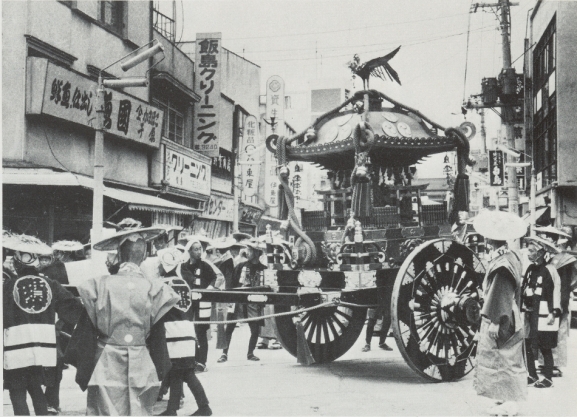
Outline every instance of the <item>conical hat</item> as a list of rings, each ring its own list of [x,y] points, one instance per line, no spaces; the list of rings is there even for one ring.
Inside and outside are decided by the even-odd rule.
[[[214,239],[211,244],[207,249],[207,250],[212,248],[215,249],[222,250],[234,247],[244,247],[246,246],[240,243],[235,239],[230,237],[226,238],[224,238]]]
[[[242,244],[253,249],[262,251],[266,250],[266,244],[263,242],[261,242],[254,238],[250,239],[249,239],[241,241]]]
[[[544,227],[535,227],[535,232],[538,233],[546,233],[553,234],[566,237],[571,239],[571,235],[552,226],[548,226]]]
[[[477,232],[486,238],[494,240],[504,241],[518,239],[526,234],[528,225],[518,216],[510,212],[483,210],[473,219],[473,226]]]
[[[524,238],[527,243],[534,243],[536,244],[548,252],[556,254],[561,252],[560,251],[553,243],[541,238],[537,237],[526,237]]]
[[[136,240],[139,238],[149,241],[154,239],[166,231],[164,229],[155,227],[150,227],[146,228],[139,228],[120,231],[112,236],[100,241],[93,246],[95,250],[106,251],[117,250],[119,246],[127,240]]]
[[[52,249],[55,250],[66,252],[75,252],[83,249],[84,245],[78,241],[62,240],[63,241],[59,241],[55,242],[52,246]]]
[[[3,247],[16,251],[30,253],[40,255],[52,255],[53,251],[51,247],[46,244],[39,239],[33,236],[25,235],[10,234],[10,232],[5,232],[3,235]]]
[[[252,237],[252,236],[246,233],[240,232],[236,232],[232,234],[232,236],[233,238],[240,242],[246,239],[251,239]]]

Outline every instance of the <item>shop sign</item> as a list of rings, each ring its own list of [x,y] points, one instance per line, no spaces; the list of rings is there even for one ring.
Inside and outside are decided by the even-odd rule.
[[[493,186],[500,186],[504,185],[504,166],[503,155],[502,151],[489,151],[489,163],[490,185]]]
[[[263,211],[259,208],[252,207],[241,203],[239,206],[239,222],[247,223],[257,225],[263,213]]]
[[[221,82],[222,51],[221,38],[221,33],[197,33],[196,38],[195,65],[195,91],[199,92],[201,99],[195,106],[194,136],[193,141],[194,150],[211,157],[219,157],[219,133]]]
[[[166,147],[164,160],[165,170],[164,180],[167,181],[169,186],[206,195],[210,195],[211,191],[211,167],[206,163],[201,161],[197,158],[181,153]]]
[[[212,194],[209,200],[205,205],[205,209],[202,214],[201,217],[208,219],[212,219],[232,222],[234,217],[234,198],[231,196],[223,196]]]
[[[94,128],[96,128],[97,118],[96,108],[97,104],[96,92],[97,88],[97,83],[76,73],[55,65],[49,62],[47,67],[41,113],[49,115]],[[119,137],[134,141],[157,148],[160,144],[161,129],[163,118],[163,111],[145,102],[117,91],[105,89],[103,93],[103,124],[106,131]]]
[[[243,200],[248,197],[252,197],[257,193],[258,189],[260,169],[260,162],[255,161],[260,158],[255,151],[258,145],[260,145],[258,134],[258,123],[256,117],[252,115],[246,116],[242,141],[240,161],[241,165],[241,175],[242,183],[241,188],[243,196]]]
[[[278,76],[272,76],[267,80],[266,89],[266,117],[268,122],[266,130],[267,132],[266,138],[273,134],[282,134],[284,119],[284,80]],[[277,207],[278,203],[278,197],[277,162],[273,153],[267,151],[265,159],[265,171],[266,175],[265,188],[265,203],[271,207]],[[271,125],[274,118],[274,126]]]

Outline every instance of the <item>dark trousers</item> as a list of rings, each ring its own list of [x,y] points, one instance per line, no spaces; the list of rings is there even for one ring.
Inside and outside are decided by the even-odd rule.
[[[195,324],[195,330],[199,348],[196,354],[196,361],[201,364],[206,365],[207,358],[208,352],[208,343],[207,332],[210,328],[210,324]]]
[[[37,372],[27,371],[22,371],[27,373],[23,376],[25,379],[25,384],[19,384],[19,387],[9,389],[9,393],[15,415],[31,415],[26,400],[26,392],[30,394],[33,404],[34,410],[36,415],[47,415],[47,403],[45,395],[42,389],[42,381],[40,376]]]
[[[248,323],[251,333],[249,343],[247,356],[253,354],[255,348],[258,341],[259,333],[260,329],[260,325],[258,321],[253,321]],[[223,354],[228,354],[228,350],[230,346],[232,335],[236,327],[236,323],[229,323],[226,326],[225,334],[226,332],[226,342],[227,348],[223,350]]]
[[[56,380],[54,385],[46,387],[45,392],[46,401],[48,406],[58,409],[60,404],[59,397],[60,383],[62,379],[62,375],[64,367],[64,363],[63,359],[59,357],[57,360],[56,373]]]
[[[553,358],[552,349],[547,349],[539,347],[544,359],[544,364],[542,373],[545,378],[551,379],[553,376],[554,359]],[[527,366],[529,375],[533,378],[538,379],[535,364],[535,357],[534,352],[532,346],[532,339],[525,339],[525,344],[527,360]]]
[[[385,343],[389,330],[391,322],[390,314],[385,314],[383,318],[380,337],[379,338],[379,344]],[[377,317],[373,318],[369,318],[367,323],[366,338],[366,344],[371,344],[371,340],[373,336],[375,326],[378,318]]]
[[[170,381],[170,393],[168,403],[167,410],[175,413],[178,410],[183,389],[183,382],[186,382],[196,401],[198,408],[200,408],[208,406],[209,402],[202,385],[196,376],[193,368],[187,369],[171,369],[168,376]]]

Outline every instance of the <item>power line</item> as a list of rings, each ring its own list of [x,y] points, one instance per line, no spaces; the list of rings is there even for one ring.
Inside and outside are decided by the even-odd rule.
[[[463,16],[465,13],[458,13],[460,14],[449,15],[432,18],[423,19],[408,21],[404,21],[384,22],[377,25],[370,26],[366,26],[354,28],[340,29],[336,30],[315,32],[303,32],[299,33],[285,34],[262,36],[229,38],[225,39],[228,40],[264,39],[276,38],[291,37],[310,35],[325,34],[345,32],[349,32],[351,30],[361,30],[379,27],[402,25],[413,23],[436,20],[444,19],[459,16]]]
[[[468,32],[462,32],[458,33],[435,38],[406,44],[402,47],[408,47],[421,44],[432,42],[466,34]],[[258,62],[270,62],[289,61],[293,61],[312,60],[316,57],[302,57],[300,58],[287,58],[265,59],[259,59]],[[495,30],[493,26],[488,26],[471,32],[486,32]],[[349,56],[350,52],[345,54],[329,55],[325,56],[325,58],[333,58],[338,57]],[[378,49],[376,50],[364,51],[361,53],[366,53],[379,52],[383,49]],[[387,45],[385,44],[369,44],[367,45],[358,45],[358,47],[362,47],[378,45]],[[338,49],[350,48],[347,46]]]

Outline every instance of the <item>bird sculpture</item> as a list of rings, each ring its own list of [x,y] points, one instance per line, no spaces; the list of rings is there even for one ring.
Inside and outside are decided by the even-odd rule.
[[[388,61],[394,57],[400,48],[400,46],[388,54],[384,56],[372,59],[363,63],[360,62],[360,58],[358,54],[354,55],[353,60],[348,63],[348,66],[351,70],[354,76],[360,77],[363,81],[363,89],[369,89],[369,76],[377,77],[387,82],[387,76],[391,81],[395,81],[401,85],[400,79],[396,71],[391,66]]]

